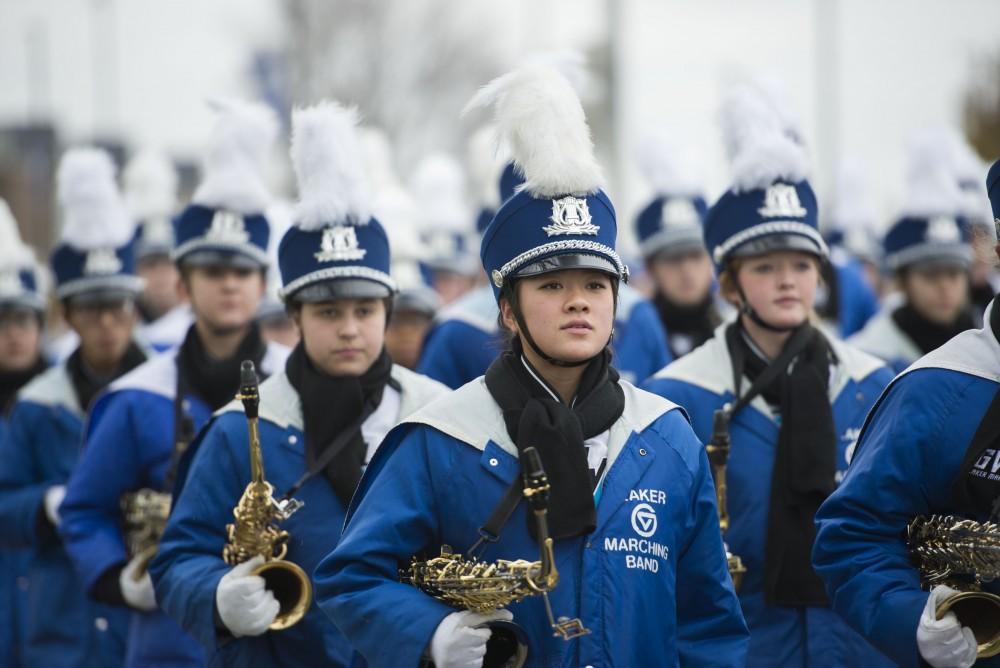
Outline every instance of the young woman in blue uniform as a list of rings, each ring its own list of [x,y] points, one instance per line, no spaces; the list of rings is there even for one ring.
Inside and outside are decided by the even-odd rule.
[[[370,666],[415,666],[424,657],[440,667],[481,665],[492,630],[482,625],[514,621],[527,637],[529,666],[742,665],[747,633],[726,569],[707,458],[679,407],[623,382],[609,362],[616,291],[628,273],[614,249],[616,225],[613,207],[604,193],[582,108],[570,84],[555,69],[530,64],[487,85],[480,99],[497,103],[499,124],[526,179],[525,188],[504,203],[483,236],[481,257],[512,341],[512,350],[500,356],[483,376],[415,413],[388,435],[367,470],[352,503],[341,543],[314,571],[318,603]],[[497,540],[481,544],[481,559],[538,559],[535,524],[520,494],[520,452],[536,447],[551,485],[548,518],[560,580],[548,596],[554,615],[575,619],[591,633],[567,640],[554,636],[544,600],[534,596],[487,615],[458,610],[401,581],[398,569],[413,557],[436,557],[444,543],[465,554],[480,537],[479,530],[505,497],[507,520],[492,524]]]
[[[309,573],[336,544],[348,504],[364,468],[383,436],[397,421],[448,390],[443,385],[394,365],[383,348],[385,329],[396,287],[390,276],[390,251],[384,229],[371,215],[357,148],[354,112],[328,103],[293,113],[292,159],[298,176],[300,195],[295,224],[283,238],[278,253],[283,285],[282,296],[303,337],[283,369],[260,386],[260,436],[266,477],[279,497],[287,493],[305,504],[281,525],[292,535],[286,557]],[[247,426],[242,404],[234,401],[217,416],[202,437],[151,570],[161,607],[205,646],[215,665],[266,666],[318,665],[348,666],[352,655],[351,647],[314,602],[300,622],[282,631],[267,631],[277,612],[277,603],[260,578],[247,573],[259,560],[232,567],[222,560],[227,526],[250,478]],[[332,239],[344,239],[344,244],[329,246]]]
[[[278,371],[288,352],[286,348],[265,343],[253,319],[263,294],[269,224],[262,212],[268,195],[257,175],[260,163],[278,128],[268,109],[234,102],[221,109],[203,180],[192,201],[176,221],[178,244],[174,254],[195,319],[180,347],[162,353],[112,384],[94,405],[86,431],[86,443],[79,463],[68,483],[60,532],[87,590],[95,599],[132,608],[126,659],[126,666],[201,666],[205,659],[200,645],[158,609],[144,554],[129,554],[123,524],[122,499],[143,498],[152,493],[169,495],[178,459],[211,414],[229,402],[238,388],[240,361],[251,358],[264,375]]]
[[[738,595],[751,633],[747,664],[753,666],[875,666],[886,661],[830,610],[825,592],[810,563],[814,513],[847,468],[848,453],[866,413],[892,375],[881,362],[823,334],[811,321],[821,265],[828,252],[817,230],[817,204],[807,178],[807,161],[803,147],[785,133],[769,105],[748,87],[736,87],[723,106],[724,130],[733,166],[733,185],[709,210],[705,230],[706,244],[717,264],[722,294],[739,309],[737,321],[720,326],[711,340],[655,375],[644,387],[688,409],[696,435],[706,444],[717,444],[728,435],[732,442],[727,475],[729,523],[726,539],[730,551],[741,558],[747,570]]]
[[[900,666],[930,665],[936,668],[1000,665],[1000,657],[977,661],[977,642],[968,626],[969,619],[959,620],[952,611],[937,620],[936,607],[954,591],[942,584],[926,592],[906,544],[907,527],[916,516],[940,515],[997,522],[1000,492],[997,479],[1000,426],[1000,317],[995,300],[987,309],[985,327],[960,334],[912,365],[890,385],[866,421],[850,467],[841,486],[817,512],[817,538],[813,556],[814,566],[825,582],[836,611]],[[1000,165],[997,161],[990,170],[987,181],[996,221],[1000,226]],[[984,588],[997,594],[996,583],[986,583]]]
[[[132,250],[133,229],[115,185],[114,167],[109,154],[93,149],[74,149],[63,157],[58,174],[59,197],[64,213],[63,240],[54,251],[51,262],[56,279],[56,294],[63,306],[67,322],[79,336],[80,344],[67,360],[47,370],[22,389],[10,414],[8,434],[0,442],[0,533],[4,547],[27,547],[31,554],[27,576],[30,589],[24,619],[27,637],[23,657],[24,665],[101,667],[121,665],[127,619],[124,611],[95,603],[86,597],[86,586],[75,571],[56,530],[61,524],[60,504],[69,478],[78,461],[85,419],[92,400],[107,384],[146,361],[146,353],[134,343],[135,303],[143,283],[134,273]],[[42,297],[36,294],[37,308],[41,311]]]

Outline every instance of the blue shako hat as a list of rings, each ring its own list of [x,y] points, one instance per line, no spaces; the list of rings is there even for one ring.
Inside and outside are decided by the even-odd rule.
[[[299,190],[293,225],[283,237],[277,251],[283,286],[280,293],[285,301],[319,302],[339,298],[384,298],[396,293],[396,284],[390,276],[390,249],[385,229],[371,214],[372,199],[369,192],[357,131],[357,112],[332,102],[323,102],[313,107],[298,109],[293,113],[291,155]]]
[[[22,241],[16,221],[6,202],[0,198],[0,309],[29,309],[43,315],[46,307],[45,298],[41,290],[39,270],[33,251]]]
[[[498,124],[517,167],[526,178],[523,187],[503,203],[483,235],[480,254],[484,268],[492,284],[495,297],[498,301],[502,286],[511,279],[573,268],[595,269],[627,281],[628,271],[615,249],[617,226],[613,205],[601,189],[602,181],[582,106],[571,84],[555,68],[542,64],[530,64],[498,78],[479,91],[466,109],[494,104]]]
[[[262,269],[268,266],[267,250],[270,231],[265,211],[271,200],[262,173],[269,150],[277,134],[277,121],[272,111],[263,105],[236,101],[216,102],[218,115],[208,150],[204,158],[204,176],[189,205],[175,220],[176,247],[171,256],[180,265],[228,265]]]
[[[884,260],[887,268],[895,272],[919,264],[936,264],[955,265],[965,268],[971,266],[972,256],[969,221],[962,214],[965,203],[962,192],[954,176],[941,161],[942,144],[934,133],[920,132],[912,138],[909,146],[906,196],[899,217],[887,232],[883,240]]]
[[[808,161],[805,149],[795,133],[789,131],[773,103],[760,90],[748,85],[739,85],[727,94],[721,109],[723,135],[732,170],[732,185],[708,211],[705,225],[704,240],[718,271],[722,271],[730,258],[753,256],[777,250],[799,250],[827,258],[828,249],[818,230],[817,200],[808,181]]]
[[[137,225],[135,244],[136,262],[151,257],[169,257],[175,246],[175,236],[172,219],[177,207],[177,173],[169,157],[157,151],[148,149],[139,152],[128,162],[123,171],[124,197],[128,211]]]
[[[996,160],[991,167],[988,172],[986,179],[987,190],[991,205],[994,222],[997,233],[997,237],[1000,238],[1000,160]]]
[[[51,255],[51,264],[56,280],[56,296],[62,300],[80,298],[133,298],[142,291],[145,282],[134,274],[134,229],[115,181],[115,168],[111,158],[105,151],[92,148],[69,149],[62,159],[57,172],[58,196],[63,215],[62,238]]]

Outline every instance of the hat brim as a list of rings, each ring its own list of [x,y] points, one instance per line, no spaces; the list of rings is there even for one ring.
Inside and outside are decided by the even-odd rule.
[[[220,267],[255,270],[263,269],[267,266],[254,258],[242,253],[216,249],[203,249],[187,253],[177,260],[179,266],[202,267]]]
[[[758,256],[777,251],[796,251],[809,253],[824,259],[828,254],[813,239],[799,234],[769,234],[754,238],[738,246],[729,253],[729,258],[745,258]]]
[[[378,282],[361,278],[344,278],[315,282],[307,285],[285,298],[287,302],[310,303],[318,303],[342,299],[380,299],[389,297],[393,294],[388,286]]]
[[[547,257],[523,266],[512,275],[513,278],[524,278],[567,270],[593,270],[608,274],[616,278],[620,277],[618,268],[609,260],[601,256],[585,253],[565,253]]]
[[[72,306],[96,306],[116,303],[126,301],[135,301],[138,296],[136,292],[121,288],[105,288],[107,289],[90,290],[71,295],[65,298],[65,302]]]

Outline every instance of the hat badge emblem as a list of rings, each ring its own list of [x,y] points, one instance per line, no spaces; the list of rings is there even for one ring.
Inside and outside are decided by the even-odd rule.
[[[235,244],[243,244],[249,242],[249,234],[246,229],[243,217],[233,212],[220,210],[214,214],[210,227],[205,236],[208,241]]]
[[[83,270],[84,275],[104,275],[115,274],[121,271],[123,267],[121,260],[117,256],[114,249],[110,248],[93,249],[87,253]]]
[[[695,226],[699,225],[699,219],[697,211],[689,199],[671,199],[664,203],[661,212],[661,226],[666,229]]]
[[[929,220],[926,235],[927,240],[938,243],[959,243],[961,240],[961,232],[955,219],[950,217],[940,217]]]
[[[542,227],[548,236],[577,235],[597,235],[600,228],[592,224],[592,220],[586,200],[571,196],[552,200],[552,212],[550,218],[553,224]]]
[[[324,228],[320,244],[320,251],[313,255],[320,262],[345,261],[362,260],[367,251],[360,247],[354,226],[336,225],[336,226]]]
[[[757,209],[760,216],[767,218],[804,218],[808,212],[802,206],[795,187],[789,184],[777,183],[768,187],[765,192],[764,207]]]
[[[16,296],[22,292],[23,288],[18,274],[14,271],[5,271],[0,274],[0,295],[8,297]]]

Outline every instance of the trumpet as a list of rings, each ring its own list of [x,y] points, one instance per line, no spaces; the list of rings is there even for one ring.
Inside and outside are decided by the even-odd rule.
[[[907,526],[907,542],[910,553],[920,571],[922,586],[928,590],[942,583],[959,591],[939,603],[935,614],[939,620],[949,611],[954,612],[960,623],[973,631],[978,647],[978,656],[982,658],[993,657],[1000,653],[1000,596],[981,591],[982,584],[1000,578],[1000,525],[992,522],[981,522],[950,516],[918,516]]]
[[[719,518],[720,530],[724,536],[729,527],[729,517],[727,503],[727,491],[726,474],[728,459],[731,448],[731,442],[729,432],[729,425],[730,415],[726,407],[713,413],[713,430],[710,444],[706,445],[707,454],[712,468]],[[747,570],[739,556],[732,553],[724,542],[726,552],[727,566],[735,589],[738,593]]]
[[[300,501],[290,500],[280,503],[274,498],[272,485],[265,478],[258,423],[259,396],[258,381],[253,362],[248,360],[242,363],[240,391],[236,398],[242,401],[248,425],[251,478],[233,512],[235,522],[226,526],[228,541],[223,550],[223,560],[230,565],[236,565],[259,555],[267,560],[251,573],[264,579],[266,586],[274,595],[279,604],[279,611],[269,630],[285,630],[300,621],[307,611],[312,601],[312,587],[309,578],[297,564],[284,560],[288,547],[289,533],[278,526],[280,522],[287,519],[303,505]]]

